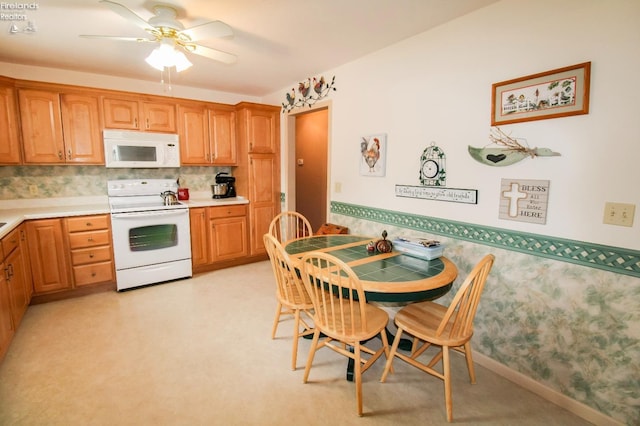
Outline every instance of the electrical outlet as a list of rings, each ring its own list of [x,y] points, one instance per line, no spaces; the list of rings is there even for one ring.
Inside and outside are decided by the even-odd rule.
[[[635,204],[629,204],[608,202],[605,203],[605,207],[603,223],[607,224],[630,227],[632,226],[635,212]]]
[[[29,187],[29,191],[30,195],[35,196],[39,195],[38,194],[38,186],[36,185],[30,185]]]
[[[340,182],[336,182],[334,185],[334,189],[335,193],[340,193],[342,188],[342,183]]]

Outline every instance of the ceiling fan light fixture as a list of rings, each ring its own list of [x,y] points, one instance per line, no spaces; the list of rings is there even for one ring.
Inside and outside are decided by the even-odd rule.
[[[183,53],[176,50],[175,47],[168,43],[163,42],[160,46],[152,51],[150,55],[146,58],[146,62],[155,69],[162,71],[166,68],[175,67],[177,72],[182,71],[192,66],[192,64]]]

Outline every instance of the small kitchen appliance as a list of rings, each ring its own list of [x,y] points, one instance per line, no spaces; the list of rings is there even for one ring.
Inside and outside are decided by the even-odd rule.
[[[228,198],[237,196],[235,188],[235,177],[229,175],[225,172],[222,172],[215,175],[215,184],[211,185],[214,199]]]

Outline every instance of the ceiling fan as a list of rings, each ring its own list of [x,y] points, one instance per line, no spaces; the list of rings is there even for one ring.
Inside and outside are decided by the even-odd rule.
[[[176,9],[170,5],[164,4],[158,4],[153,7],[154,15],[147,21],[123,5],[109,0],[98,1],[111,9],[111,10],[149,33],[150,38],[109,36],[105,35],[80,35],[80,37],[142,42],[151,42],[160,44],[146,60],[152,67],[162,70],[166,67],[175,66],[178,72],[192,65],[181,51],[197,54],[226,64],[234,64],[238,58],[233,54],[200,45],[196,41],[205,39],[232,36],[234,31],[225,23],[220,21],[212,21],[185,29],[183,24],[176,19],[177,15]]]

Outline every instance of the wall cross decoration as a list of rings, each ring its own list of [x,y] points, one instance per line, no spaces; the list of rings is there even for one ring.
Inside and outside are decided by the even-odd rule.
[[[333,76],[330,83],[326,83],[323,75],[319,78],[309,78],[305,81],[299,83],[297,91],[293,88],[286,95],[286,103],[282,103],[282,112],[289,112],[297,107],[311,106],[328,95],[331,90],[335,91],[335,76]]]

